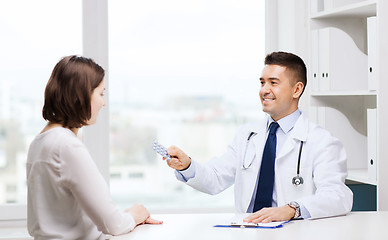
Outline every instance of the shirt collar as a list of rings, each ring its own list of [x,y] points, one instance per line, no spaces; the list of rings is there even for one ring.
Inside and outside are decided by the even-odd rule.
[[[289,115],[277,121],[277,122],[284,133],[286,133],[290,132],[293,128],[296,122],[302,113],[298,108],[296,111],[295,111]],[[269,131],[269,127],[272,122],[274,122],[274,121],[271,116],[268,118],[267,127],[267,132]]]

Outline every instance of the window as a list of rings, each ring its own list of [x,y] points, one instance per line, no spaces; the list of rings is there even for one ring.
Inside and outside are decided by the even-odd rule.
[[[154,138],[165,146],[176,145],[182,149],[195,160],[206,162],[213,156],[220,156],[231,141],[238,127],[246,122],[256,120],[264,116],[260,109],[259,90],[259,78],[264,58],[264,1],[250,0],[237,1],[233,0],[206,0],[190,1],[170,0],[160,1],[156,0],[134,1],[117,0],[109,2],[109,76],[110,116],[110,183],[112,196],[123,208],[135,203],[144,203],[149,209],[218,208],[233,208],[233,189],[231,188],[216,196],[209,196],[192,189],[176,180],[173,171],[151,150]]]
[[[25,164],[29,145],[34,137],[43,129],[45,122],[41,115],[43,104],[45,86],[56,63],[63,56],[73,54],[82,54],[82,2],[77,0],[60,1],[56,0],[13,0],[13,1],[0,1],[0,29],[1,33],[0,44],[0,133],[0,204],[13,203],[26,203],[26,179]]]

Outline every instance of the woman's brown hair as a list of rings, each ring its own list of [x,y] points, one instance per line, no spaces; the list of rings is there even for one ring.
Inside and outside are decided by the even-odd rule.
[[[42,112],[43,118],[52,123],[61,123],[64,127],[75,128],[79,128],[87,124],[87,122],[91,117],[91,96],[94,89],[98,87],[103,80],[105,74],[104,69],[93,61],[92,59],[74,55],[62,58],[56,65],[46,86],[44,105]]]

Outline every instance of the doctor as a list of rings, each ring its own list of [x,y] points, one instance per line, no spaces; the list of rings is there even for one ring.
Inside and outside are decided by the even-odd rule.
[[[307,83],[306,67],[302,59],[294,54],[282,52],[274,52],[266,56],[264,69],[260,78],[261,87],[260,94],[263,109],[268,115],[263,121],[243,126],[237,133],[233,141],[222,156],[211,160],[205,164],[200,163],[192,159],[177,147],[171,146],[167,151],[173,158],[166,163],[176,171],[177,178],[198,190],[210,194],[216,194],[235,184],[235,210],[240,213],[246,212],[251,213],[244,221],[256,223],[287,220],[295,218],[320,218],[346,214],[352,209],[353,195],[351,191],[344,183],[347,174],[346,159],[346,153],[341,143],[326,130],[309,121],[299,109],[297,105]]]

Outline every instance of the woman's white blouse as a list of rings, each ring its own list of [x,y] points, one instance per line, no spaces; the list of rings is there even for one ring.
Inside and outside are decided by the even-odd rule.
[[[28,210],[28,232],[37,239],[103,239],[104,233],[114,235],[129,233],[135,226],[135,221],[131,215],[119,209],[111,199],[107,184],[100,173],[85,146],[72,131],[66,128],[56,127],[37,136],[30,145],[27,162]]]

